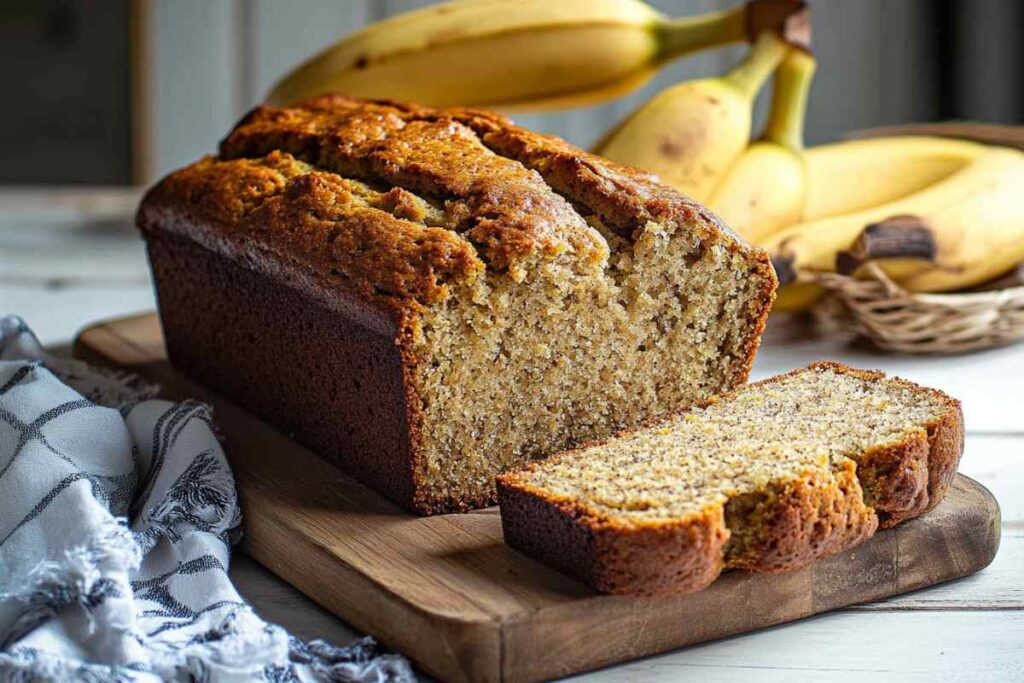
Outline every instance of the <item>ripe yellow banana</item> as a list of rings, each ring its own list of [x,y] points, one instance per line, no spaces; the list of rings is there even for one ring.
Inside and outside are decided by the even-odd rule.
[[[817,221],[831,217],[857,213],[900,200],[923,190],[963,169],[990,148],[976,143],[946,138],[909,136],[866,139],[818,146],[805,150],[808,182],[803,222]],[[823,290],[814,284],[793,283],[780,287],[773,311],[799,311],[807,309],[821,297]],[[921,261],[913,262],[889,260],[888,267],[891,272],[920,270],[927,266]],[[769,236],[757,239],[760,244],[766,244]],[[783,265],[783,279],[790,276]]]
[[[277,83],[267,98],[270,104],[285,104],[330,91],[358,97],[405,99],[432,106],[458,105],[532,109],[598,102],[629,92],[643,85],[665,61],[697,50],[747,39],[748,13],[746,6],[698,17],[671,19],[638,0],[469,0],[434,5],[376,22],[318,54]]]
[[[909,196],[862,211],[798,224],[778,232],[762,244],[772,256],[782,283],[790,281],[796,272],[834,271],[839,252],[849,249],[868,225],[883,223],[895,216],[914,216],[932,243],[933,259],[879,261],[880,266],[897,282],[912,291],[947,291],[967,288],[998,276],[1024,258],[1024,213],[1020,206],[1020,188],[1024,187],[1024,154],[1011,148],[987,148],[972,161],[947,177]],[[811,284],[783,288],[782,310],[803,307],[814,300],[816,291]]]
[[[708,207],[722,218],[727,225],[747,240],[755,243],[779,230],[802,220],[808,184],[803,148],[803,129],[808,94],[816,65],[814,57],[806,51],[793,48],[776,72],[770,113],[764,134],[745,151],[730,169],[707,203]]]
[[[788,45],[773,33],[762,33],[744,61],[725,76],[685,82],[662,91],[629,116],[597,145],[595,152],[615,161],[640,168],[658,175],[662,181],[698,201],[706,201],[723,176],[747,147],[751,135],[753,101],[757,93],[788,51]]]
[[[805,213],[806,221],[856,212],[906,197],[928,187],[960,170],[989,148],[983,145],[967,141],[935,137],[902,136],[885,138],[871,138],[812,147],[805,151],[809,181]]]

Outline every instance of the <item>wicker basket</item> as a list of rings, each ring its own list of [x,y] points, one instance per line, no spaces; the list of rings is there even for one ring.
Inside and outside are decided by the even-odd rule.
[[[833,295],[819,310],[839,324],[869,339],[878,347],[888,350],[920,354],[953,354],[1000,346],[1024,339],[1024,285],[979,293],[923,294],[905,290],[888,278],[876,263],[868,263],[861,269],[859,278],[830,273],[815,274],[806,280],[825,287]]]

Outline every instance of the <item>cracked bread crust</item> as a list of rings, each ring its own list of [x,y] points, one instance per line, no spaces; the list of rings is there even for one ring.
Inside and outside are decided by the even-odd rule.
[[[495,113],[464,109],[433,110],[395,102],[365,102],[329,94],[291,108],[258,107],[245,117],[220,145],[220,157],[210,157],[170,175],[146,194],[137,219],[141,229],[169,229],[184,233],[232,257],[252,241],[317,272],[329,288],[347,290],[373,307],[391,309],[442,302],[456,284],[474,282],[486,268],[511,274],[517,280],[538,259],[564,259],[586,273],[605,267],[609,245],[585,218],[590,214],[623,235],[647,221],[663,222],[670,231],[680,224],[694,230],[695,241],[724,244],[729,250],[746,254],[754,274],[763,281],[762,297],[767,301],[774,295],[775,277],[766,254],[736,238],[706,209],[659,183],[649,174],[589,155],[558,139],[519,128]],[[382,186],[399,195],[391,201],[353,202],[353,198]],[[349,235],[347,230],[329,230],[332,220],[360,224],[349,243],[333,244],[331,235]],[[763,327],[766,312],[752,311],[752,325]]]
[[[535,286],[551,270],[568,271],[571,287],[592,277],[614,278],[610,240],[623,249],[659,234],[692,242],[693,260],[724,253],[732,299],[721,298],[717,315],[740,329],[719,353],[729,366],[710,383],[718,390],[746,381],[774,294],[776,280],[765,253],[738,240],[706,210],[639,171],[611,164],[558,140],[519,129],[498,114],[464,109],[431,110],[411,105],[324,96],[291,108],[258,108],[245,117],[220,145],[220,152],[170,175],[148,192],[136,219],[148,242],[171,362],[317,449],[365,483],[419,514],[434,514],[483,506],[495,501],[493,488],[442,494],[431,491],[423,474],[427,393],[420,382],[428,360],[420,343],[430,314],[495,290],[494,283]],[[259,344],[273,319],[300,322],[309,332]],[[357,450],[389,462],[388,468],[373,468],[348,454]],[[378,345],[363,337],[367,330],[377,335]]]
[[[940,415],[922,425],[924,433],[866,451],[856,459],[840,463],[829,480],[812,473],[783,482],[770,482],[761,490],[733,498],[724,505],[710,505],[683,520],[643,519],[629,523],[610,517],[577,498],[555,496],[521,479],[520,474],[545,466],[538,462],[498,477],[498,495],[506,543],[549,564],[605,593],[645,595],[690,593],[706,588],[726,567],[762,572],[789,571],[855,546],[870,538],[878,528],[887,528],[933,509],[944,497],[955,474],[963,448],[963,417],[959,402],[942,393],[895,377],[888,381],[934,397],[945,408]],[[822,362],[750,385],[764,388],[801,372],[828,371],[849,375],[871,382],[886,377],[882,372],[860,371],[838,363]],[[643,427],[554,456],[553,460],[565,458],[626,436],[666,424],[675,416],[664,416]],[[734,391],[705,404],[729,400]]]
[[[491,268],[520,277],[521,268],[534,257],[555,258],[564,256],[586,268],[600,267],[607,257],[607,245],[566,200],[556,193],[536,174],[514,160],[495,154],[486,148],[473,130],[458,119],[461,112],[433,112],[409,106],[378,104],[368,108],[345,98],[332,97],[313,101],[307,106],[287,109],[259,108],[247,117],[221,144],[221,158],[258,157],[273,151],[283,151],[327,171],[369,182],[400,186],[444,207],[447,228],[469,240]]]
[[[140,210],[139,222],[143,230],[161,230],[186,235],[212,250],[237,260],[258,258],[259,251],[267,256],[254,264],[270,274],[282,263],[296,263],[315,275],[324,288],[345,291],[377,310],[398,313],[402,300],[428,305],[448,297],[448,282],[474,280],[485,268],[472,245],[453,231],[427,223],[437,213],[422,200],[399,187],[380,193],[360,182],[316,170],[287,153],[272,151],[263,158],[222,160],[208,157],[167,177],[149,192]]]

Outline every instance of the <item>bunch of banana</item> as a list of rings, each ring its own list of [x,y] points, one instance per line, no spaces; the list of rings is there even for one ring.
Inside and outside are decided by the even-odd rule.
[[[266,99],[272,104],[284,104],[332,91],[356,97],[402,99],[432,106],[460,105],[520,109],[537,109],[595,103],[630,92],[646,83],[664,62],[710,47],[742,41],[769,28],[780,28],[800,3],[795,0],[755,0],[728,10],[697,17],[672,19],[639,0],[460,0],[434,5],[377,22],[324,50],[278,82]]]
[[[782,229],[761,242],[772,257],[782,285],[792,282],[799,272],[836,271],[837,264],[852,272],[864,260],[881,259],[878,264],[895,282],[912,291],[937,292],[964,289],[997,277],[1024,259],[1024,214],[1020,202],[1020,192],[1024,185],[1024,153],[1009,148],[981,147],[950,172],[922,167],[926,185],[911,176],[907,181],[921,186],[902,197],[881,201],[873,206],[820,218],[806,217],[804,221]],[[874,164],[864,163],[864,177],[845,170],[833,177],[814,178],[815,182],[831,182],[835,193],[862,193],[859,181],[875,171]],[[779,296],[783,309],[794,310],[811,304],[819,293],[812,285],[784,287]],[[876,145],[889,145],[893,154],[901,143],[900,139],[870,141]],[[860,205],[871,198],[862,196],[855,201]],[[949,141],[934,140],[935,146],[946,145]],[[891,190],[883,187],[885,196],[891,195]],[[942,171],[948,175],[934,179]]]
[[[806,149],[805,156],[808,183],[802,223],[806,225],[834,217],[857,214],[878,206],[891,203],[914,194],[954,174],[983,153],[987,148],[976,143],[940,138],[907,136],[891,138],[880,138],[830,144]],[[803,265],[790,258],[796,255],[786,245],[784,254],[774,252],[773,259],[782,284],[776,300],[775,311],[801,311],[813,305],[824,292],[817,285],[795,282],[797,269]],[[767,247],[777,231],[759,236],[758,243]],[[911,240],[903,240],[908,247]]]
[[[752,110],[755,97],[790,49],[784,41],[772,32],[761,34],[745,59],[725,76],[685,82],[662,91],[630,115],[603,137],[594,148],[595,152],[616,162],[638,167],[658,175],[662,181],[698,201],[706,201],[749,144],[752,125]]]

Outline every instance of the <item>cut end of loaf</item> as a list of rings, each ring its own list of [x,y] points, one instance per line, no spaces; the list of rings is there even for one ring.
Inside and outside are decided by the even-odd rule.
[[[445,305],[424,313],[416,350],[422,356],[416,365],[422,444],[419,479],[427,483],[423,499],[493,501],[493,478],[509,468],[643,422],[654,417],[707,399],[744,382],[749,368],[750,305],[759,297],[757,277],[736,277],[747,268],[741,257],[720,245],[702,246],[682,231],[672,235],[653,222],[638,230],[635,241],[614,238],[610,269],[598,277],[581,278],[555,266],[539,270],[519,284],[502,277],[489,278],[474,290],[458,292]]]
[[[896,379],[835,364],[823,363],[750,386],[702,406],[669,417],[648,428],[629,432],[498,478],[503,525],[509,543],[579,577],[603,592],[640,593],[687,592],[703,588],[725,567],[762,571],[784,571],[861,543],[880,525],[888,526],[931,509],[945,494],[962,450],[962,419],[958,402],[943,394]],[[561,559],[569,537],[584,551],[571,562]],[[684,545],[704,550],[679,554]]]

